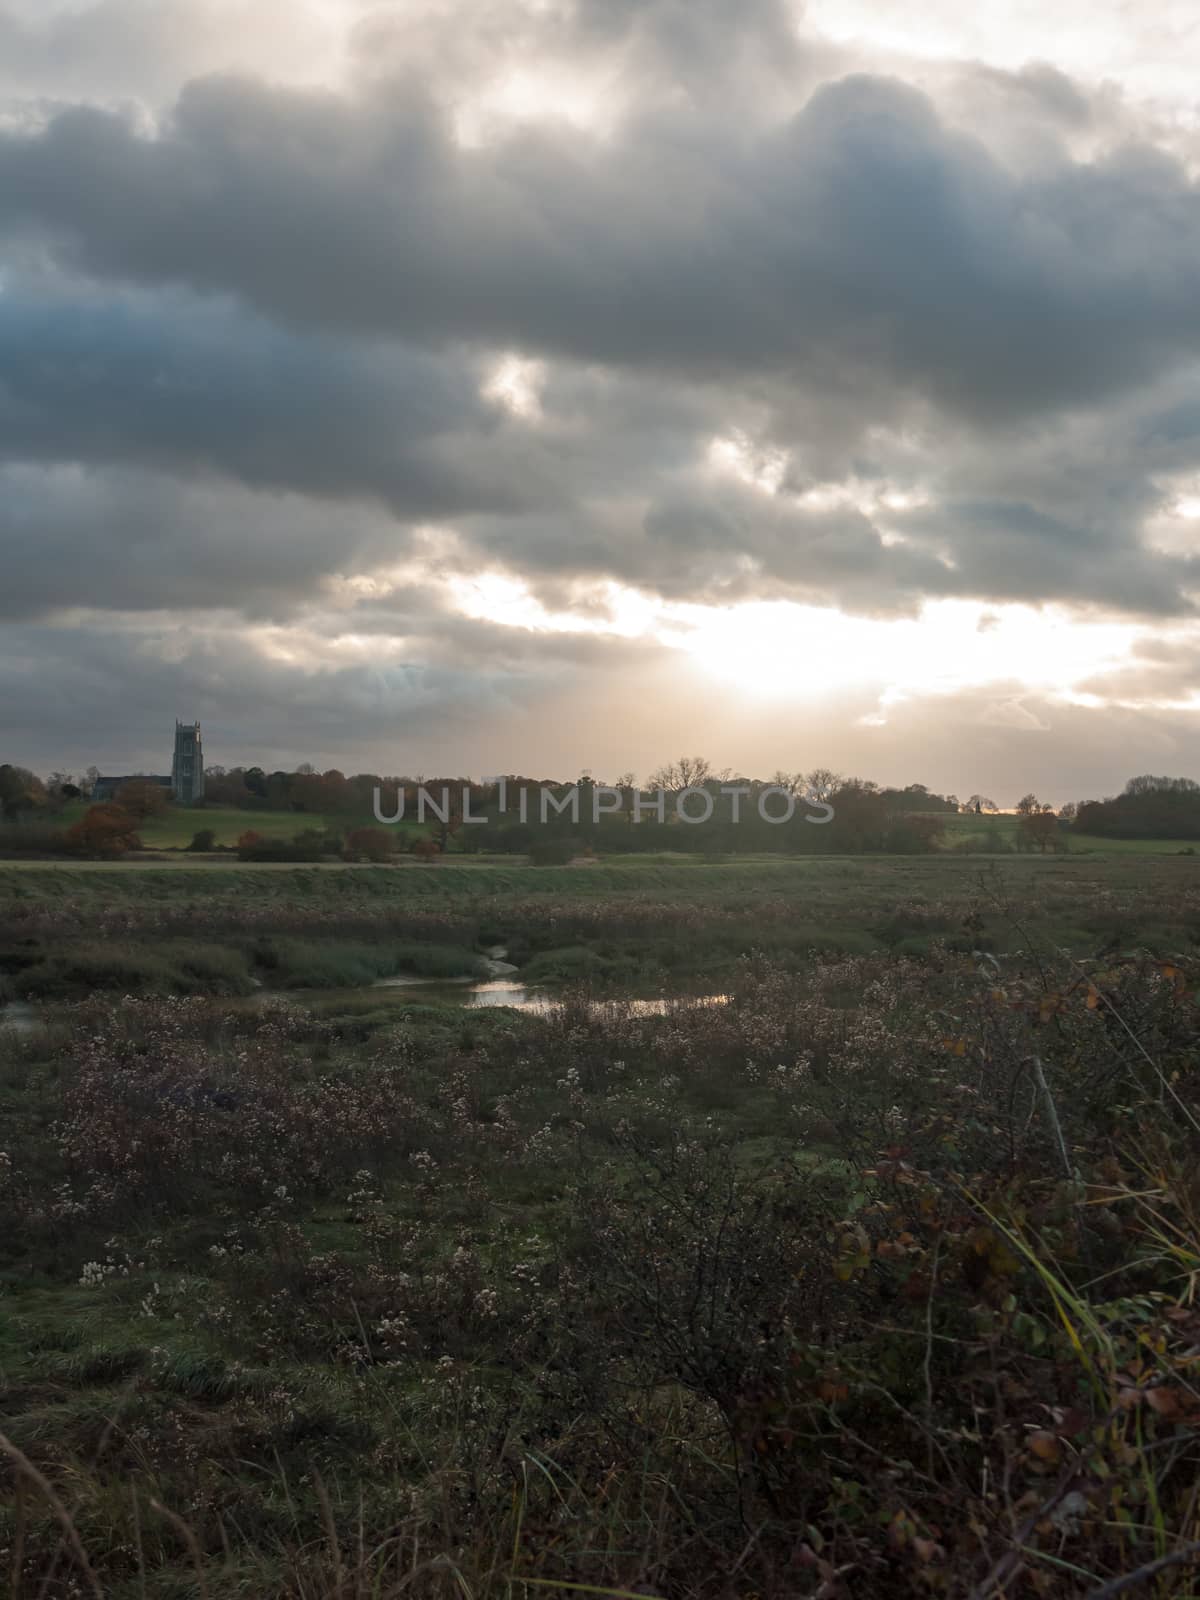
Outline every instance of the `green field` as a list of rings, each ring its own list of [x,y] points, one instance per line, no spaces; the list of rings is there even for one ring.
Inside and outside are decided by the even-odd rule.
[[[170,805],[161,815],[147,820],[140,831],[146,850],[180,850],[189,845],[196,831],[212,829],[218,845],[231,846],[246,831],[254,831],[269,839],[289,839],[302,830],[314,829],[343,836],[356,827],[378,826],[370,814],[347,816],[201,806],[192,808]],[[939,849],[948,852],[967,851],[985,855],[998,844],[1000,854],[1016,852],[1017,818],[1010,814],[977,817],[968,813],[939,814],[938,818],[945,826]],[[1185,840],[1116,840],[1072,834],[1062,835],[1067,851],[1073,854],[1176,854],[1190,847]],[[406,842],[429,830],[410,821],[388,829]],[[86,802],[70,802],[58,815],[64,827],[85,814]],[[698,858],[682,852],[651,857],[654,862],[675,861],[682,863]],[[627,857],[605,857],[637,864],[648,858],[634,853]],[[733,862],[756,859],[752,857],[732,857]],[[452,844],[452,851],[457,857],[458,844]]]
[[[139,831],[146,849],[183,849],[198,831],[212,829],[218,845],[233,845],[244,832],[254,831],[269,839],[290,838],[302,830],[311,829],[336,832],[342,835],[356,827],[375,825],[372,816],[329,816],[314,814],[212,806],[183,807],[171,804],[158,816],[147,819]],[[87,811],[87,802],[75,801],[65,806],[59,814],[63,825],[68,826]],[[396,832],[406,833],[418,831],[402,823],[397,825]]]
[[[1006,849],[1016,850],[1019,821],[1014,814],[982,815],[952,813],[938,815],[946,827],[940,847],[951,850],[969,843],[974,850],[985,851],[990,834],[998,837]],[[1123,840],[1065,832],[1059,836],[1068,852],[1074,854],[1177,854],[1194,846],[1192,841],[1163,839]]]

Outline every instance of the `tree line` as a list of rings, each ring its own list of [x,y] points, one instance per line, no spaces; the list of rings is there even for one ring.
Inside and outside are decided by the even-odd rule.
[[[359,859],[383,859],[395,852],[401,838],[389,830],[364,826],[378,792],[388,793],[414,818],[420,792],[451,795],[449,810],[410,844],[427,857],[453,850],[569,857],[571,853],[685,850],[717,855],[738,852],[804,853],[847,852],[924,853],[940,847],[949,816],[965,812],[990,822],[991,847],[1044,853],[1065,849],[1071,833],[1118,838],[1200,838],[1200,784],[1188,778],[1138,776],[1118,796],[1052,807],[1029,792],[1017,801],[1011,844],[994,823],[999,808],[989,796],[938,794],[920,783],[889,787],[825,767],[775,771],[770,778],[746,778],[694,754],[660,765],[642,784],[628,771],[603,786],[588,773],[573,782],[509,774],[501,785],[454,777],[352,775],[303,763],[291,772],[255,766],[206,768],[206,797],[196,806],[295,813],[304,854],[342,852]],[[71,801],[87,800],[98,773],[52,772],[45,780],[23,766],[0,763],[0,817],[29,841],[31,823],[43,823],[49,848],[63,847],[87,854],[116,854],[139,847],[139,828],[172,803],[166,789],[148,778],[131,777],[108,804],[94,804],[64,827],[58,819]],[[646,814],[646,798],[658,794],[712,796],[706,820],[688,825],[675,814]],[[781,822],[755,803],[770,791],[815,802],[833,811],[826,826],[811,827],[801,809]],[[571,815],[543,817],[538,803],[542,790],[564,795],[575,787],[583,800]],[[251,829],[241,836],[240,851],[249,859],[299,848],[299,842],[266,841]],[[620,796],[616,809],[594,817],[589,793],[600,786]],[[203,849],[213,830],[200,829],[193,847]],[[744,806],[728,800],[731,789],[746,797]],[[321,824],[303,828],[306,816]]]

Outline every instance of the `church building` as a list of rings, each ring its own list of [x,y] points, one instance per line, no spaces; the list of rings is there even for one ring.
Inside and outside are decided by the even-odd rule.
[[[99,777],[94,783],[91,797],[94,802],[111,801],[122,786],[131,782],[153,783],[169,790],[175,803],[189,805],[202,800],[204,793],[204,775],[200,723],[186,724],[176,720],[174,749],[170,776],[139,774]]]

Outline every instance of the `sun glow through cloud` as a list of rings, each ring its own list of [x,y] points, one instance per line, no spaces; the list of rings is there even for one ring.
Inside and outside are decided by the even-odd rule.
[[[1019,681],[1025,690],[1070,698],[1076,684],[1123,664],[1138,630],[1129,623],[1076,623],[1051,607],[1043,611],[1023,606],[986,607],[976,602],[949,600],[926,603],[918,616],[901,618],[862,617],[784,601],[755,602],[718,612],[697,607],[675,608],[692,627],[684,646],[707,674],[756,696],[811,699],[834,690],[878,687],[884,702]]]
[[[536,422],[542,418],[540,393],[545,377],[545,363],[539,360],[527,359],[516,353],[507,353],[496,362],[481,390],[483,397],[499,404],[523,421]]]
[[[972,688],[1019,685],[1022,692],[1045,695],[1080,705],[1100,704],[1094,692],[1077,687],[1130,664],[1141,629],[1131,622],[1080,620],[1062,609],[949,600],[928,602],[916,616],[876,618],[787,601],[760,601],[723,608],[667,601],[612,583],[576,586],[567,609],[548,609],[521,580],[496,573],[450,581],[455,607],[464,615],[512,628],[641,640],[682,652],[701,674],[757,699],[813,700],[837,691],[864,690],[877,692],[881,710],[867,721],[884,721],[887,706],[913,697],[946,695]]]

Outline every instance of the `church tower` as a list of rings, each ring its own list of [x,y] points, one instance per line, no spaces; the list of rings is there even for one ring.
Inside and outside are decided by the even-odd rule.
[[[187,805],[202,800],[204,792],[204,779],[200,723],[184,724],[176,720],[171,780],[172,794],[176,803]]]

